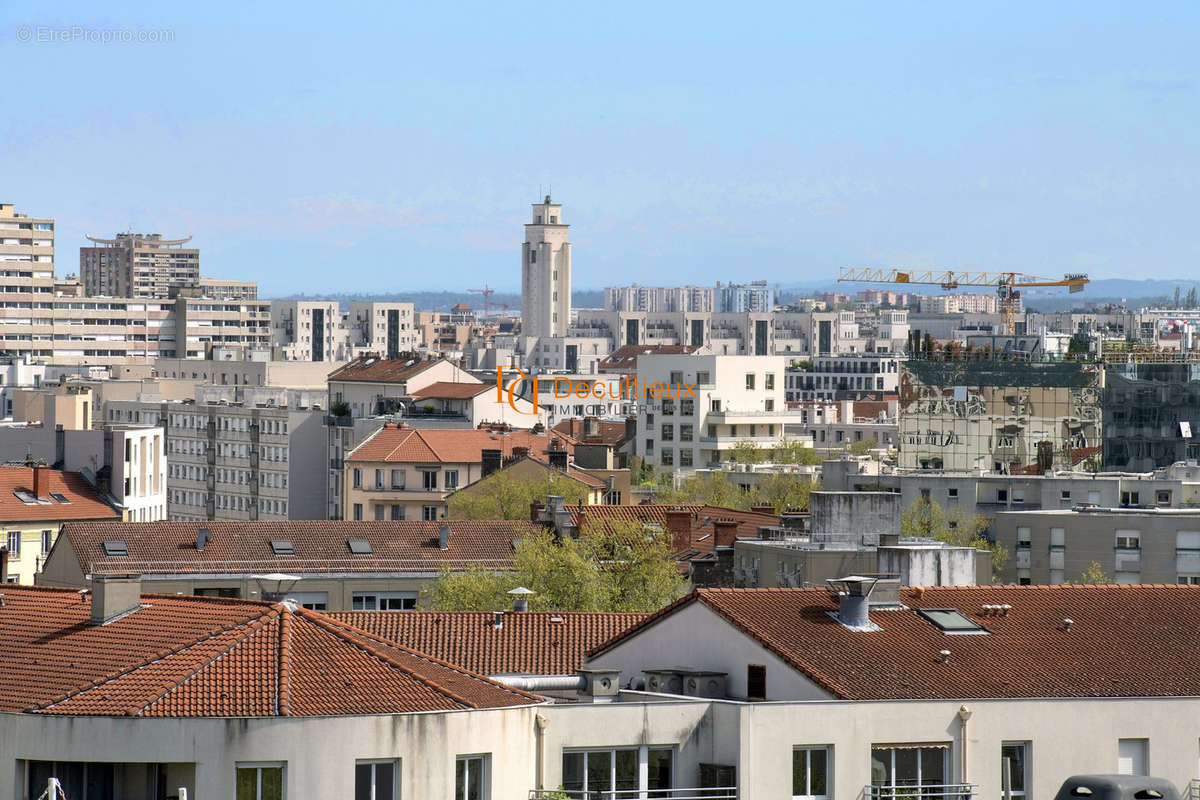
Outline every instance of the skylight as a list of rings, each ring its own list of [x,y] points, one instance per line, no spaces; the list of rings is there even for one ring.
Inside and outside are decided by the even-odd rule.
[[[128,553],[126,543],[121,540],[109,540],[102,543],[103,548],[106,556],[111,557],[127,557]]]
[[[962,634],[979,633],[986,634],[987,632],[982,626],[955,609],[919,609],[918,613],[937,627],[943,632],[949,634]]]
[[[360,539],[352,539],[347,542],[350,552],[355,555],[362,555],[373,554],[372,545],[368,540]]]
[[[270,544],[275,555],[280,556],[294,556],[294,548],[291,540],[271,540]]]
[[[58,503],[63,504],[70,504],[71,502],[63,493],[59,492],[50,492],[50,497],[57,501]]]

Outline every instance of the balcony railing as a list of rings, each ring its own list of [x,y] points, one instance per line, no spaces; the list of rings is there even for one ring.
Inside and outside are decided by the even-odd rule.
[[[1193,779],[1188,784],[1183,795],[1184,800],[1200,800],[1200,779]]]
[[[973,784],[951,784],[935,785],[931,784],[915,785],[899,784],[891,786],[868,785],[864,788],[863,797],[867,800],[970,800],[976,788]]]
[[[710,800],[738,800],[737,787],[712,787],[708,788],[643,789],[621,790],[568,790],[558,789],[530,790],[529,800]]]

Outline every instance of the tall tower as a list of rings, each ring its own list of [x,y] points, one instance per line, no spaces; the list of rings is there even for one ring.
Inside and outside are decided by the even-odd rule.
[[[532,205],[532,222],[525,225],[525,240],[522,250],[522,335],[537,337],[565,336],[570,322],[571,302],[571,246],[568,240],[568,225],[561,222],[561,204],[552,204],[550,195],[546,195],[543,203]]]

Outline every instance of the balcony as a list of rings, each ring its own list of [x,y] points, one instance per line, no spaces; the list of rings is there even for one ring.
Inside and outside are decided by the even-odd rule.
[[[738,800],[737,787],[694,787],[692,788],[657,789],[580,790],[549,789],[531,790],[527,800],[712,800]]]
[[[867,800],[970,800],[976,788],[973,784],[932,784],[910,785],[898,783],[892,786],[867,785],[861,796]]]

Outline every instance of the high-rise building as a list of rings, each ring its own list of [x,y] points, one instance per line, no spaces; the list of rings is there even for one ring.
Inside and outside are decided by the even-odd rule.
[[[522,335],[529,337],[558,337],[566,335],[570,323],[571,305],[571,246],[568,240],[568,225],[561,221],[561,204],[552,204],[550,195],[546,195],[543,203],[532,205],[532,222],[525,225],[526,237],[522,250]]]
[[[774,289],[768,285],[766,281],[757,281],[747,284],[717,284],[717,310],[721,312],[769,312],[774,309],[775,299]]]
[[[191,240],[190,236],[182,239],[166,240],[159,234],[118,233],[114,239],[87,238],[98,246],[80,248],[80,277],[86,295],[101,296],[166,299],[170,297],[172,288],[196,286],[200,282],[199,249],[180,247]]]

